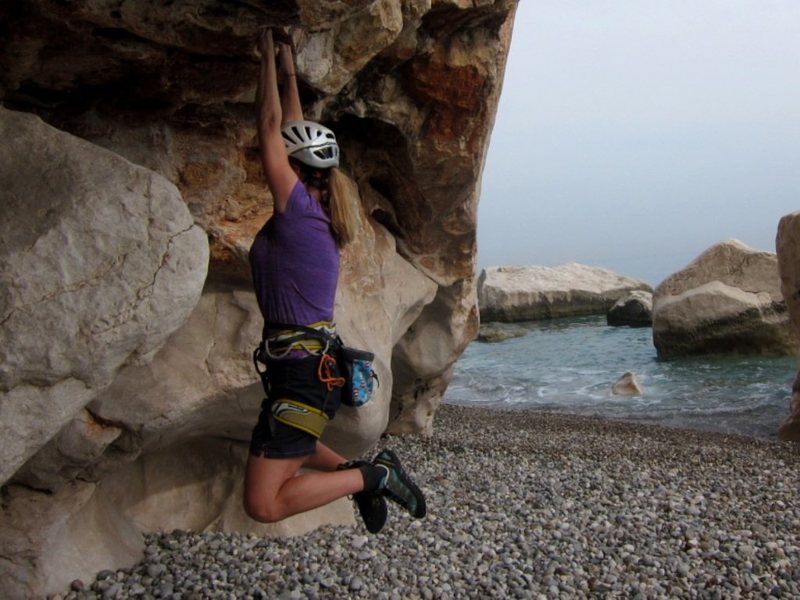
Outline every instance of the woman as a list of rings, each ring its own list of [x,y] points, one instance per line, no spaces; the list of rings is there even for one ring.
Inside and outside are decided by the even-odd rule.
[[[334,133],[321,125],[303,120],[290,45],[282,42],[275,44],[271,30],[264,30],[258,39],[261,62],[257,101],[257,122],[262,164],[273,199],[274,213],[256,237],[250,252],[255,291],[264,320],[264,347],[267,353],[265,387],[268,393],[252,437],[245,479],[244,503],[247,514],[258,521],[274,522],[352,494],[369,531],[378,532],[386,521],[386,496],[419,518],[426,512],[424,496],[402,468],[394,452],[385,449],[372,462],[360,461],[350,462],[317,440],[326,421],[334,416],[340,402],[341,383],[335,363],[321,343],[290,326],[308,326],[330,334],[333,329],[333,308],[339,269],[339,248],[354,238],[353,212],[338,170],[339,150]],[[283,92],[279,95],[276,50],[283,81]],[[301,466],[318,471],[298,475]]]

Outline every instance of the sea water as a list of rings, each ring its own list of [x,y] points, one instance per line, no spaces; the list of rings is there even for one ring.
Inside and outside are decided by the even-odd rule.
[[[707,356],[659,361],[652,339],[651,328],[607,327],[604,315],[588,317],[523,323],[526,335],[494,343],[472,342],[457,362],[453,378],[443,400],[449,403],[494,407],[535,409],[650,423],[774,439],[779,425],[789,413],[792,383],[797,369],[797,358],[791,357],[733,356]],[[634,373],[644,392],[639,396],[616,396],[611,394],[612,384],[626,372]]]

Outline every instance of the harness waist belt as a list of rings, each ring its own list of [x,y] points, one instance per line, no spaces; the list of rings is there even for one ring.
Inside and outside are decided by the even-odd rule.
[[[267,336],[265,327],[264,338],[266,355],[271,358],[282,358],[292,351],[297,350],[303,350],[312,354],[325,353],[328,349],[332,338],[335,334],[335,328],[332,322],[326,321],[320,321],[307,326],[295,326],[269,323],[265,324],[279,327],[281,329]]]

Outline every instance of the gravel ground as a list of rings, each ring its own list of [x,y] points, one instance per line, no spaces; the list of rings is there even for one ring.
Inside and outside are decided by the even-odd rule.
[[[145,560],[128,571],[104,572],[92,583],[77,582],[59,598],[288,598],[368,598],[373,599],[452,598],[800,598],[800,446],[736,437],[533,412],[442,406],[433,438],[387,437],[379,445],[394,448],[427,495],[428,517],[416,521],[391,504],[389,523],[379,535],[369,535],[360,523],[356,528],[327,527],[294,539],[267,539],[233,534],[176,532],[148,537]]]

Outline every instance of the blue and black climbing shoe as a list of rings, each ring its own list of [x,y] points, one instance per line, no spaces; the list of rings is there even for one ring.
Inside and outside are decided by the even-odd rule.
[[[381,491],[377,489],[385,478],[384,471],[371,463],[360,460],[353,460],[338,466],[338,470],[355,468],[360,470],[364,479],[366,490],[352,494],[357,508],[367,530],[371,533],[378,533],[386,523],[388,512],[386,502]]]
[[[385,499],[380,491],[363,491],[354,494],[353,498],[366,528],[369,532],[375,534],[381,531],[386,522],[388,513],[387,507]]]
[[[426,513],[426,505],[425,498],[422,492],[403,469],[399,459],[393,451],[386,449],[377,455],[373,461],[374,465],[386,469],[387,475],[382,483],[381,490],[386,496],[403,507],[415,518],[423,518]]]

